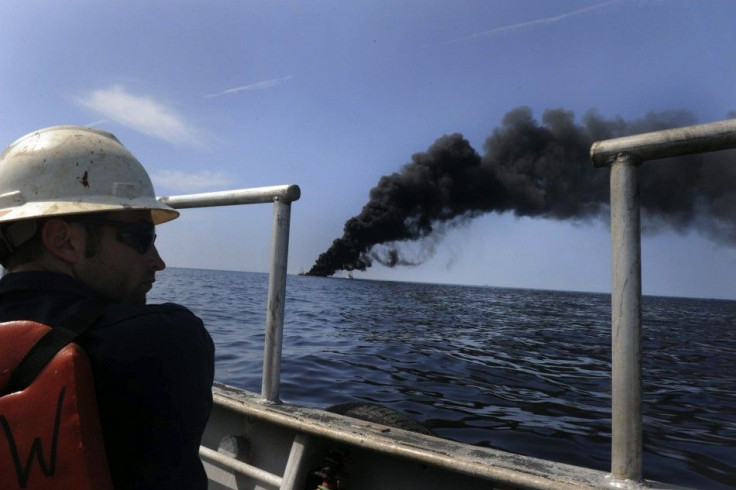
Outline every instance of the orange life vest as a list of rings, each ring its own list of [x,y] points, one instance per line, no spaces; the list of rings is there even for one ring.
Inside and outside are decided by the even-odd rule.
[[[12,374],[26,354],[51,328],[39,323],[27,321],[14,321],[0,324],[0,489],[112,489],[100,424],[90,363],[84,351],[75,343],[68,343],[46,364],[28,386],[18,391],[8,392]]]

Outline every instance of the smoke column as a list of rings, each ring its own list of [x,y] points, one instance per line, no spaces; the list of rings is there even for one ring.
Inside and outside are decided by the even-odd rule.
[[[581,124],[576,124],[573,113],[561,109],[545,111],[540,123],[534,119],[530,108],[521,107],[507,113],[501,124],[486,140],[482,157],[461,134],[445,135],[438,139],[424,152],[418,153],[396,173],[382,177],[369,194],[369,200],[360,213],[346,222],[343,236],[334,240],[332,246],[318,258],[308,275],[329,276],[340,270],[365,270],[375,260],[388,266],[413,263],[401,256],[400,242],[428,239],[444,229],[489,212],[512,212],[516,215],[561,220],[606,219],[609,205],[609,169],[595,169],[590,162],[589,152],[592,142],[627,135],[695,124],[694,116],[684,111],[651,113],[642,119],[629,122],[618,119],[605,120],[592,111],[585,115]],[[736,245],[736,162],[729,165],[728,159],[735,159],[732,151],[648,162],[641,167],[640,180],[642,211],[645,230],[669,227],[682,231],[694,228],[717,240]]]

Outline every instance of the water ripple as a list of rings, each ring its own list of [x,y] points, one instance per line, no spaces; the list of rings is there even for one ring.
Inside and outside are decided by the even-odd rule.
[[[421,420],[441,436],[469,443],[608,471],[610,466],[610,301],[607,295],[296,277],[289,277],[283,350],[281,397],[291,402],[320,407],[347,401],[378,402]],[[736,470],[736,302],[645,297],[643,321],[644,451],[645,477],[700,488],[731,488]],[[163,273],[152,298],[176,298],[203,318],[217,346],[217,377],[223,382],[260,392],[267,284],[266,274],[170,269]]]

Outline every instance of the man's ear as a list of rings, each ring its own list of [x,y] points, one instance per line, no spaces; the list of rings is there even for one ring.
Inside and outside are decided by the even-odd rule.
[[[46,221],[43,225],[41,231],[41,236],[45,249],[54,257],[66,263],[73,264],[78,263],[84,251],[84,240],[82,234],[82,230],[61,219],[55,219],[53,218]]]

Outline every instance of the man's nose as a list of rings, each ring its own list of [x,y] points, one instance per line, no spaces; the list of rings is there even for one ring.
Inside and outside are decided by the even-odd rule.
[[[152,244],[150,248],[149,248],[144,255],[147,265],[158,271],[163,270],[167,267],[165,263],[159,254],[155,244]]]

